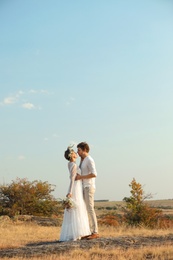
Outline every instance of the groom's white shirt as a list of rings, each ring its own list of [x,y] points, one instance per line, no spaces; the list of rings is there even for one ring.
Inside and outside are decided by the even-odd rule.
[[[93,174],[96,176],[97,176],[96,168],[95,167],[95,163],[91,156],[89,155],[85,157],[83,161],[82,161],[80,165],[81,171],[81,175],[87,175],[92,173]],[[95,177],[93,178],[87,179],[83,179],[83,186],[84,188],[89,187],[96,188],[95,185]]]

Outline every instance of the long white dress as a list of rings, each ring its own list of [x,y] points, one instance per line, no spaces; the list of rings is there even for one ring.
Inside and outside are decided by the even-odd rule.
[[[70,175],[70,183],[68,191],[68,193],[72,193],[72,198],[75,204],[75,207],[71,209],[67,210],[67,209],[64,210],[64,214],[63,221],[61,229],[60,237],[59,241],[67,241],[80,239],[82,236],[86,236],[91,234],[89,226],[89,222],[86,208],[85,203],[83,197],[82,185],[82,181],[80,180],[75,181],[76,173],[81,174],[79,167],[77,167],[76,163],[72,162],[68,162],[68,167]]]

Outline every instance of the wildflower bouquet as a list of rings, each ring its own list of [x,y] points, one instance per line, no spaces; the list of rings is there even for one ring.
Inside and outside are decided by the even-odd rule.
[[[63,199],[62,202],[62,206],[63,208],[68,210],[74,208],[75,206],[75,204],[72,198],[66,197],[68,198]]]

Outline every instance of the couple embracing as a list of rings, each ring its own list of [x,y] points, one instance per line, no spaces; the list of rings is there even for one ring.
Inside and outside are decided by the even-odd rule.
[[[97,174],[94,161],[89,154],[89,145],[85,142],[80,142],[77,146],[77,153],[70,147],[67,148],[64,155],[68,161],[68,167],[70,175],[70,183],[68,191],[66,197],[72,198],[75,204],[74,208],[64,210],[64,214],[60,237],[60,241],[66,241],[82,239],[93,239],[99,237],[98,232],[97,220],[94,208],[95,179]],[[76,163],[77,154],[81,157],[79,168]]]

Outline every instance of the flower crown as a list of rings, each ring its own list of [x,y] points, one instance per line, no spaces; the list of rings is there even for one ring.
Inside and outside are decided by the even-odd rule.
[[[74,145],[71,145],[67,147],[67,149],[69,152],[68,157],[71,158],[71,156],[74,151],[73,149],[72,149]]]

